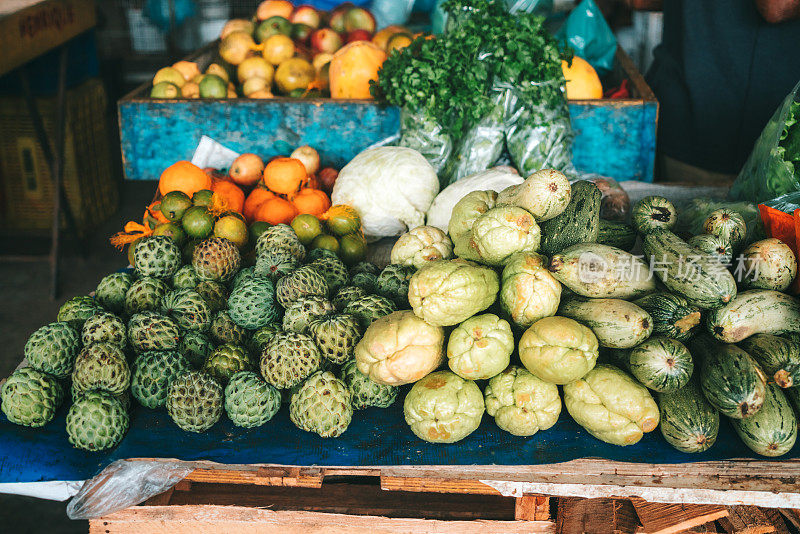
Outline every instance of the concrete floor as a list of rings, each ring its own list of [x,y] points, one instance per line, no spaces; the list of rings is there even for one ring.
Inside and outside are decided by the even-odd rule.
[[[124,183],[122,191],[122,202],[119,211],[114,214],[89,237],[87,250],[82,251],[76,243],[67,241],[64,247],[60,269],[60,294],[56,301],[51,300],[49,294],[49,266],[47,262],[24,263],[0,261],[0,338],[4,347],[0,352],[0,379],[8,376],[22,359],[23,349],[29,335],[42,325],[53,321],[61,304],[73,296],[87,294],[94,290],[100,279],[107,274],[127,265],[127,258],[108,244],[108,238],[120,229],[127,220],[140,220],[144,207],[152,198],[156,183]],[[84,521],[70,521],[66,516],[64,503],[0,494],[0,531],[16,534],[35,533],[61,534],[84,533],[88,531],[88,523]],[[45,248],[47,243],[37,239],[29,245],[19,239],[0,241],[0,250],[13,253],[29,252],[29,248]]]

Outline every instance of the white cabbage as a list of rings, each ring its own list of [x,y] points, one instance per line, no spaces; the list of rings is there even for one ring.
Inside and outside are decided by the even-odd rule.
[[[436,196],[427,213],[427,225],[439,228],[446,232],[454,206],[465,196],[470,192],[479,190],[500,192],[510,186],[520,184],[524,181],[522,177],[507,168],[498,167],[479,172],[452,183]]]
[[[394,236],[424,224],[426,213],[439,189],[438,178],[433,168],[419,152],[410,148],[387,146],[365,150],[352,159],[339,173],[332,194],[332,204],[348,204],[358,211],[361,217],[365,235],[372,237]]]

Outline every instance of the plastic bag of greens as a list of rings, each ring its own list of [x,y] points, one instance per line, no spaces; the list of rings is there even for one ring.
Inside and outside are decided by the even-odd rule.
[[[401,109],[400,120],[400,138],[398,145],[416,150],[424,156],[439,175],[453,152],[453,143],[452,138],[438,122],[424,113],[411,110],[407,105]]]
[[[796,102],[800,88],[799,82],[778,108],[759,136],[749,157],[731,188],[730,195],[731,199],[762,202],[800,189],[800,124],[800,103]]]
[[[562,83],[556,80],[542,82],[532,82],[525,88],[518,87],[520,105],[513,117],[507,117],[506,142],[511,158],[522,176],[526,176],[541,169],[550,168],[569,174],[574,174],[571,149],[574,136]]]
[[[683,231],[693,235],[703,234],[703,226],[710,213],[718,209],[725,208],[738,212],[744,218],[747,229],[747,235],[746,242],[748,243],[765,238],[766,236],[758,207],[755,203],[746,201],[733,202],[727,201],[720,201],[708,198],[694,198],[686,206],[678,208],[678,219],[676,227],[679,231]]]
[[[800,191],[795,192],[791,192],[771,200],[762,203],[767,206],[791,215],[793,214],[795,210],[800,209]]]
[[[491,110],[461,137],[457,149],[445,167],[440,180],[443,187],[477,172],[483,171],[495,165],[502,154],[505,147],[505,132],[509,120],[515,120],[519,106],[518,93],[508,83],[495,83],[489,95],[492,102]]]
[[[523,12],[534,13],[538,15],[545,16],[549,15],[553,9],[554,0],[506,0],[510,13]]]

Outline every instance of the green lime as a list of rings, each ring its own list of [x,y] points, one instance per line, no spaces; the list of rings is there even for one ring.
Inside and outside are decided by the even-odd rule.
[[[291,222],[291,226],[297,235],[303,245],[307,246],[313,242],[322,232],[322,227],[318,218],[310,214],[302,214],[295,217]]]
[[[181,221],[184,229],[189,238],[203,239],[209,236],[213,230],[215,221],[213,215],[207,211],[205,207],[199,206],[194,206],[186,211]]]
[[[179,221],[183,216],[186,210],[192,206],[192,201],[188,195],[181,191],[173,191],[166,194],[162,199],[160,205],[160,210],[165,217],[170,221]]]
[[[313,241],[311,245],[311,249],[318,249],[318,248],[330,250],[338,253],[340,246],[339,242],[337,238],[333,236],[324,234],[319,234]]]
[[[288,97],[293,98],[302,98],[306,91],[306,89],[300,88],[295,88],[297,89],[292,89],[287,95]]]
[[[356,210],[347,206],[334,206],[328,212],[326,221],[326,225],[328,229],[333,235],[342,236],[360,231],[361,225],[361,220]]]
[[[151,98],[164,99],[171,99],[180,97],[180,89],[172,83],[166,81],[162,81],[154,85],[150,94]]]
[[[199,84],[199,93],[201,98],[227,98],[227,84],[223,78],[214,74],[205,74]]]
[[[348,265],[353,265],[361,261],[365,258],[367,246],[365,239],[360,234],[347,234],[341,238],[339,254],[340,258]]]
[[[186,240],[186,233],[180,224],[175,222],[171,222],[169,223],[163,223],[157,226],[153,231],[153,235],[160,236],[167,236],[172,237],[175,242],[180,245]]]
[[[214,236],[228,239],[235,244],[241,249],[248,243],[248,229],[244,220],[234,215],[227,215],[218,219],[214,226]]]
[[[292,23],[284,17],[278,16],[272,16],[261,22],[256,29],[254,33],[257,42],[262,43],[270,37],[274,35],[289,35],[292,33],[293,27]]]
[[[255,243],[258,239],[266,230],[272,226],[268,223],[264,221],[257,221],[250,224],[249,230],[250,238],[251,242]]]
[[[200,190],[194,193],[192,197],[192,202],[194,206],[198,206],[207,207],[211,202],[213,194],[213,191],[206,189]]]

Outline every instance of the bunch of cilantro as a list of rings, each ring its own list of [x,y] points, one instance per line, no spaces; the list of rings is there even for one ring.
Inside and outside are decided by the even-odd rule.
[[[564,83],[560,60],[571,58],[570,52],[561,48],[557,40],[544,28],[544,18],[528,13],[508,13],[504,0],[449,0],[442,5],[449,15],[445,34],[435,39],[418,38],[407,48],[392,53],[380,69],[377,82],[372,82],[371,92],[376,98],[414,112],[417,121],[421,115],[427,121],[434,120],[457,144],[462,144],[462,136],[486,117],[496,115],[498,84],[511,85],[534,100],[550,99],[559,108],[563,106],[563,95],[560,89]],[[544,82],[550,82],[556,90],[540,90]],[[414,125],[404,123],[402,127],[405,134]]]

